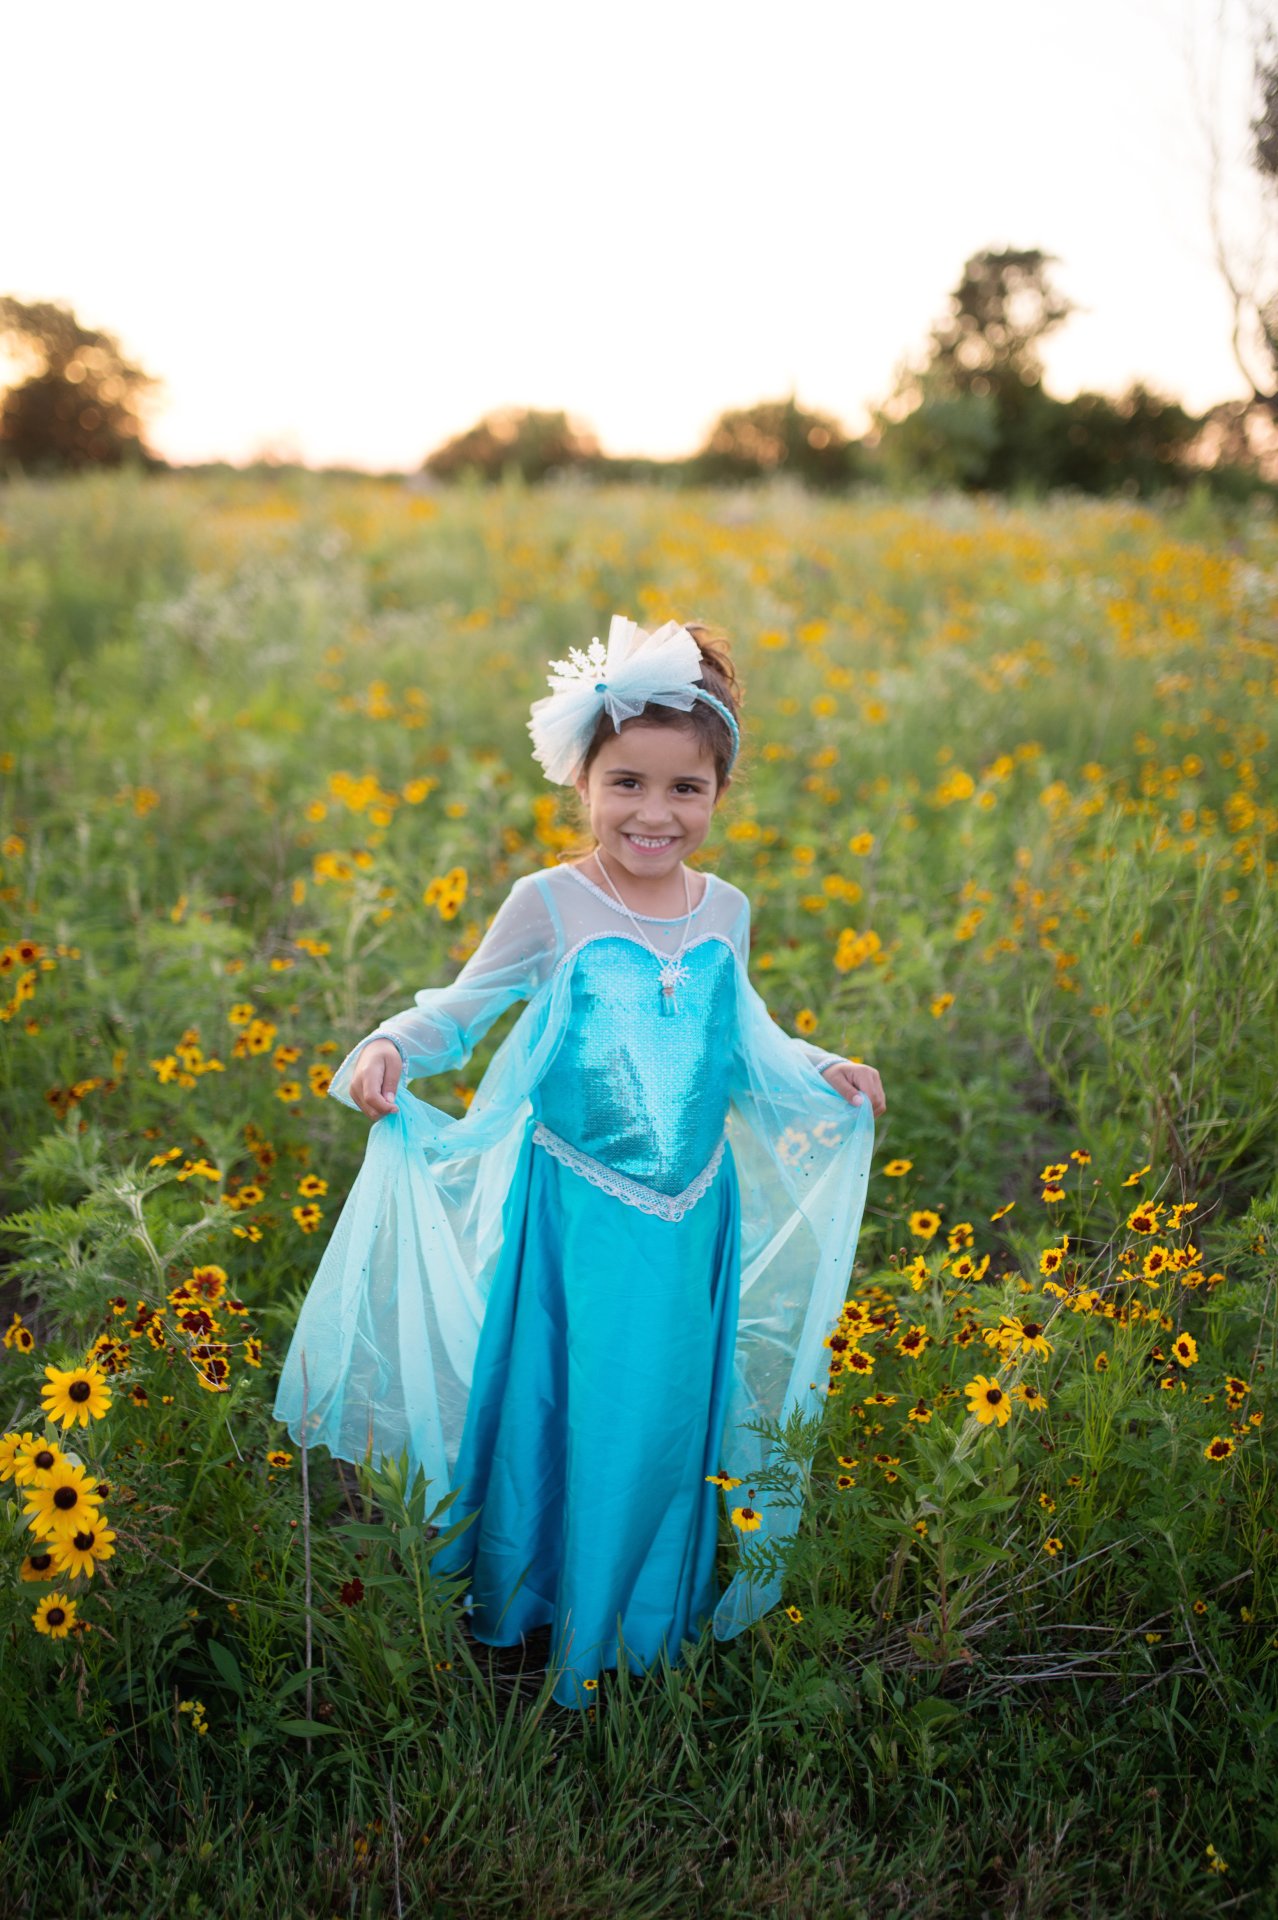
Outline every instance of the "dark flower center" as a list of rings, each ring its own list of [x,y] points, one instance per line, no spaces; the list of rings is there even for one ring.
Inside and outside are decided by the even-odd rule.
[[[88,1552],[95,1543],[95,1534],[90,1531],[80,1531],[74,1537],[74,1547],[81,1552]]]
[[[90,1396],[91,1386],[89,1382],[83,1379],[72,1382],[69,1388],[69,1397],[73,1400],[82,1402]]]
[[[57,1488],[53,1496],[54,1504],[64,1510],[69,1510],[77,1505],[80,1497],[76,1488],[69,1485],[64,1485]]]
[[[66,1616],[63,1608],[55,1606],[49,1609],[46,1618],[50,1625],[62,1625]]]

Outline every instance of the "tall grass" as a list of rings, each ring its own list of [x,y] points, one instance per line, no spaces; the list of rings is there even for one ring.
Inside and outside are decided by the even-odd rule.
[[[6,1346],[0,1352],[0,1433],[53,1433],[97,1477],[116,1552],[73,1580],[38,1579],[21,1482],[0,1480],[8,1568],[0,1738],[5,1908],[16,1913],[738,1914],[1206,1914],[1274,1908],[1275,1611],[1268,1384],[1275,1369],[1278,1077],[1271,858],[1278,542],[1267,518],[1060,500],[1036,506],[573,489],[422,496],[382,483],[233,475],[10,485],[0,500],[0,584],[9,720],[0,744],[0,964]],[[335,1055],[466,957],[513,878],[575,845],[577,817],[531,762],[525,721],[550,659],[604,631],[611,614],[711,619],[729,632],[746,684],[745,754],[703,854],[754,900],[753,976],[781,1024],[878,1066],[889,1102],[823,1414],[775,1436],[808,1490],[780,1610],[731,1644],[702,1639],[649,1675],[619,1672],[584,1716],[554,1706],[542,1647],[498,1655],[467,1639],[455,1589],[431,1576],[448,1505],[391,1459],[350,1469],[296,1450],[269,1419],[275,1368],[364,1143],[363,1123],[325,1097]],[[83,1429],[45,1425],[46,1370],[96,1364],[112,1402]],[[514,1014],[426,1097],[460,1113]],[[35,1624],[50,1591],[75,1601],[65,1638]],[[756,1551],[723,1520],[722,1570]]]

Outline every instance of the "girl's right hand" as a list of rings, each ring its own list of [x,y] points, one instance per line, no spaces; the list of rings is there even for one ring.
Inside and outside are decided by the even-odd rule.
[[[390,1112],[398,1112],[395,1095],[403,1068],[403,1061],[399,1051],[389,1040],[372,1040],[363,1047],[353,1070],[349,1089],[351,1097],[360,1110],[373,1121]]]

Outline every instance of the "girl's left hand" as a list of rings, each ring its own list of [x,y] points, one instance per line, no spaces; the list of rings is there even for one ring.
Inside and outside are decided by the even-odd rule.
[[[874,1116],[879,1118],[887,1109],[879,1073],[869,1064],[844,1060],[821,1070],[824,1078],[851,1104],[860,1104],[863,1095],[869,1098]]]

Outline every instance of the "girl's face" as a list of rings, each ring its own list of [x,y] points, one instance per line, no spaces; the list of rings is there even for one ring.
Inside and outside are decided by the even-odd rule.
[[[576,781],[577,790],[588,810],[591,828],[604,853],[637,878],[659,878],[672,873],[705,840],[717,799],[714,757],[698,736],[680,727],[646,726],[636,720],[608,738],[596,753],[587,778]]]

